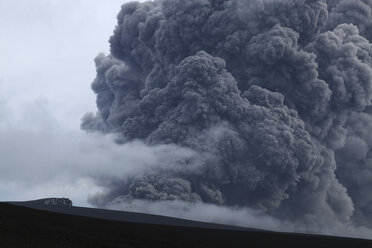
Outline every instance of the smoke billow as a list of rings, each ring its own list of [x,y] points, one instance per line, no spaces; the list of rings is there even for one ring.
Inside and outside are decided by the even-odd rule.
[[[142,3],[134,2],[123,5],[117,17],[117,25],[110,39],[111,54],[96,56],[97,76],[91,87],[97,95],[97,114],[88,113],[82,119],[83,130],[118,134],[117,142],[122,143],[139,140],[150,146],[170,145],[189,150],[190,156],[154,161],[155,165],[127,177],[120,182],[107,183],[108,191],[90,198],[92,203],[102,206],[135,201],[181,201],[251,208],[281,220],[305,223],[337,223],[372,227],[372,198],[369,192],[372,184],[372,44],[372,2],[368,0],[341,1],[325,0],[157,0]]]

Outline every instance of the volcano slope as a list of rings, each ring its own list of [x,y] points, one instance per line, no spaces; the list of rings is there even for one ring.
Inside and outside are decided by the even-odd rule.
[[[298,234],[281,233],[253,230],[240,230],[208,228],[162,225],[108,220],[60,213],[31,208],[5,203],[0,203],[0,237],[1,247],[72,247],[192,247],[308,247],[372,247],[372,241],[367,240],[325,236]],[[138,215],[139,220],[142,215]]]

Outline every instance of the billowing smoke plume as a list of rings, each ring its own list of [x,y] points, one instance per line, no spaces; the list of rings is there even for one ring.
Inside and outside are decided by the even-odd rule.
[[[277,218],[308,222],[318,220],[372,226],[372,113],[370,109],[372,97],[372,3],[368,0],[188,0],[157,0],[143,3],[132,2],[124,5],[117,17],[118,23],[110,40],[111,54],[96,57],[97,76],[91,87],[97,95],[98,112],[86,114],[81,124],[84,130],[119,134],[118,142],[123,143],[139,139],[148,145],[170,144],[193,150],[194,156],[153,167],[119,182],[108,184],[110,189],[106,194],[93,197],[90,202],[103,205],[116,201],[130,201],[134,200],[202,202],[259,209]]]

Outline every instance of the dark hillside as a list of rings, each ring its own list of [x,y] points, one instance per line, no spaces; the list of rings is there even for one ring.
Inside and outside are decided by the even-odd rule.
[[[43,210],[60,213],[67,214],[90,217],[102,219],[119,221],[140,223],[149,224],[155,224],[176,226],[191,227],[195,227],[217,229],[245,230],[256,230],[254,229],[241,227],[228,225],[224,225],[211,223],[194,221],[183,219],[164,216],[157,215],[123,211],[119,211],[104,209],[95,208],[77,207],[73,207],[72,205],[58,204],[44,204],[46,199],[41,199],[39,200],[26,201],[18,202],[7,202],[12,204]],[[64,199],[62,198],[47,198],[50,199]]]
[[[58,213],[28,208],[4,203],[0,203],[0,237],[1,247],[21,248],[26,247],[67,247],[71,248],[78,247],[199,247],[322,247],[372,247],[372,241],[359,239],[340,238],[323,236],[291,234],[285,234],[269,232],[215,229],[171,226],[114,221]]]

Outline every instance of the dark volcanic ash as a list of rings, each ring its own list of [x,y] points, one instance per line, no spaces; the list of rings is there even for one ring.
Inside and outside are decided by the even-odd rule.
[[[368,0],[361,1],[287,0],[161,0],[141,3],[133,2],[124,5],[117,17],[118,23],[110,40],[111,54],[96,57],[97,76],[91,87],[97,95],[98,112],[85,114],[81,125],[84,130],[119,134],[118,142],[123,143],[138,139],[150,146],[170,144],[195,151],[193,158],[180,159],[172,165],[162,164],[117,182],[110,182],[107,194],[93,197],[90,202],[105,205],[115,200],[128,201],[139,199],[154,201],[173,200],[210,203],[255,208],[282,219],[299,221],[328,220],[372,226],[372,198],[369,192],[372,184],[372,115],[371,107],[372,93],[372,2]]]

